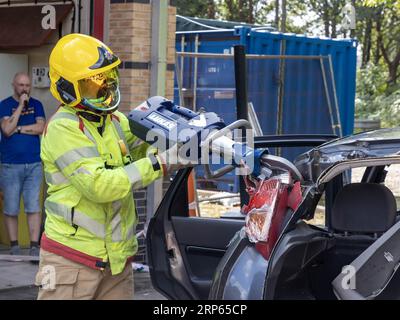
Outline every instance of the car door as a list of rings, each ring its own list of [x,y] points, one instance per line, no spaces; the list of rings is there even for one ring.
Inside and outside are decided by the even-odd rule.
[[[332,283],[334,292],[339,299],[346,300],[370,300],[374,299],[395,300],[400,299],[400,272],[397,270],[400,265],[400,222],[398,222],[385,233],[344,269],[335,279]]]
[[[334,293],[339,299],[348,300],[382,300],[396,300],[400,299],[400,274],[397,269],[400,265],[400,248],[399,244],[400,236],[400,220],[398,202],[397,209],[396,223],[377,240],[366,249],[339,274],[332,283]],[[400,164],[394,164],[387,166],[368,167],[362,178],[362,182],[369,182],[383,184],[390,189],[394,196],[398,199],[400,194],[400,188],[398,183],[400,168]]]
[[[223,272],[224,266],[232,266],[236,259],[248,246],[248,241],[242,237],[235,237],[238,243],[233,243],[234,248],[227,252],[228,247],[236,234],[244,227],[244,217],[239,212],[239,205],[233,212],[221,214],[218,218],[202,215],[193,217],[191,204],[188,200],[191,196],[188,187],[191,169],[186,169],[178,172],[171,184],[149,225],[147,235],[147,255],[153,287],[170,299],[208,299],[212,285],[214,293],[219,291],[215,281],[222,290],[227,280],[220,278],[228,276]],[[328,135],[293,135],[291,136],[270,136],[258,137],[255,144],[255,148],[278,147],[316,146],[335,137]],[[219,206],[214,202],[213,206]]]
[[[147,254],[153,286],[168,298],[173,299],[207,299],[211,286],[214,273],[220,260],[224,255],[228,245],[235,233],[244,226],[244,217],[220,218],[190,216],[188,198],[188,180],[191,169],[186,169],[179,172],[171,184],[154,217],[149,224],[147,240]]]

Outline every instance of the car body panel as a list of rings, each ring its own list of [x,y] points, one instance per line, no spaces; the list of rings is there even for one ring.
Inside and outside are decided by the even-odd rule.
[[[343,185],[342,173],[353,167],[374,167],[400,163],[400,127],[364,133],[322,144],[301,155],[296,159],[295,164],[305,179],[303,186],[303,201],[286,223],[268,261],[255,250],[254,244],[249,242],[239,223],[232,227],[231,219],[220,219],[212,222],[212,228],[207,227],[208,222],[197,223],[189,217],[173,218],[176,212],[184,209],[175,210],[178,202],[182,208],[188,204],[184,202],[186,179],[191,169],[181,170],[176,176],[149,226],[147,240],[147,246],[151,276],[155,288],[170,299],[266,299],[285,298],[277,288],[280,264],[285,263],[284,258],[304,242],[311,238],[311,247],[301,251],[300,263],[307,265],[317,254],[331,245],[329,217],[329,203],[333,201],[327,196],[327,230],[306,225],[301,221],[312,218],[321,195],[333,191],[333,196]],[[203,279],[193,271],[195,262],[189,253],[194,252],[199,257],[214,262],[201,264]],[[273,146],[277,147],[277,140],[268,138],[259,140],[257,147],[265,148],[273,140]],[[204,228],[204,237],[209,237],[208,242],[200,238],[202,234],[201,230],[192,231],[198,228]],[[224,236],[212,236],[208,231],[224,234]],[[226,241],[231,234],[232,240]],[[287,135],[284,142],[288,143]],[[292,140],[291,146],[295,145]]]
[[[400,299],[400,275],[398,271],[400,264],[400,222],[398,222],[352,262],[348,265],[348,272],[342,273],[337,276],[332,283],[335,294],[340,299],[354,300],[381,299]]]
[[[209,299],[218,300],[260,300],[263,298],[264,286],[264,282],[267,269],[267,261],[255,249],[254,244],[250,243],[247,238],[243,229],[236,233],[229,245],[229,248],[216,269],[212,287],[209,295]]]
[[[363,159],[378,158],[394,155],[400,151],[400,128],[393,128],[391,129],[384,129],[366,132],[325,143],[297,157],[294,162],[295,166],[299,169],[305,179],[309,181],[316,182],[320,176],[326,169],[335,164],[344,161],[349,161]]]
[[[222,299],[227,300],[258,300],[263,298],[264,284],[268,262],[260,254],[255,248],[254,244],[249,243],[243,250],[235,262],[227,279]]]

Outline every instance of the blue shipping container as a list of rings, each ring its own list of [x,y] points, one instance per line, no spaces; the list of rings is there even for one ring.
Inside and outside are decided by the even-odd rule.
[[[290,58],[248,59],[247,66],[248,97],[258,116],[264,134],[291,134],[314,133],[326,134],[337,133],[347,135],[353,133],[356,71],[356,63],[357,41],[350,39],[332,39],[289,34],[239,27],[233,30],[176,32],[176,51],[180,53],[183,38],[185,52],[195,52],[197,39],[197,53],[231,53],[233,45],[244,44],[248,54],[275,56],[313,56],[312,59],[298,59]],[[196,108],[204,107],[208,111],[214,111],[223,117],[227,124],[236,120],[235,84],[233,59],[207,58],[199,58],[197,67]],[[183,88],[192,89],[192,98],[195,76],[193,58],[185,58],[183,68]],[[292,159],[305,149],[294,148],[296,150],[283,151],[282,156]],[[281,96],[282,119],[280,132],[278,128],[279,91],[283,89]],[[186,104],[179,101],[178,86],[175,80],[175,103]],[[341,127],[334,126],[339,123],[339,115]],[[180,59],[176,63],[180,65]],[[231,187],[225,189],[231,191]]]

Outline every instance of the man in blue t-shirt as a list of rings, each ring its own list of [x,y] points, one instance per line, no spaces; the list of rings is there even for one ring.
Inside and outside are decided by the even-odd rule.
[[[20,203],[21,195],[23,196],[25,212],[28,220],[31,244],[30,255],[39,255],[38,242],[41,228],[40,207],[39,201],[42,178],[42,166],[40,156],[40,138],[45,126],[45,116],[42,103],[34,98],[29,97],[31,85],[29,76],[24,73],[17,73],[13,80],[14,94],[0,103],[0,123],[2,134],[2,138],[0,143],[1,165],[0,181],[4,196],[3,209],[5,223],[11,243],[11,254],[17,255],[21,253],[18,243],[18,214],[20,210]]]

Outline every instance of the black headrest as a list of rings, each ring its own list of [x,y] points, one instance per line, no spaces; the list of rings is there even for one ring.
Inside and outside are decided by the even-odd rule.
[[[339,231],[370,233],[377,233],[384,232],[390,228],[395,222],[397,208],[395,199],[391,191],[383,185],[371,183],[353,183],[345,186],[340,191],[335,198],[332,210],[332,226],[334,230]]]

